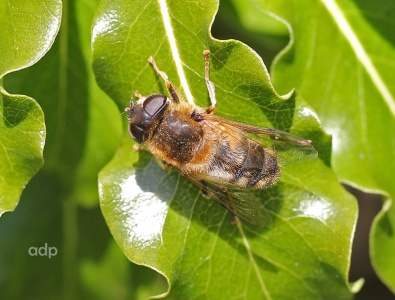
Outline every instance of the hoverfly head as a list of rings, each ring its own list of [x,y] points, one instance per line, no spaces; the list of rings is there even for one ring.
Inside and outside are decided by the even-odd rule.
[[[153,94],[147,97],[139,99],[135,104],[132,100],[130,103],[130,107],[125,109],[128,114],[129,128],[129,132],[133,139],[138,143],[142,144],[151,138],[152,134],[159,123],[168,107],[169,103],[169,99],[165,95],[161,94]]]

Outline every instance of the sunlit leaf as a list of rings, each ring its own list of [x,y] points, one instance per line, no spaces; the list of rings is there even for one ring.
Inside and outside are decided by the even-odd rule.
[[[356,215],[356,204],[338,183],[329,166],[331,143],[320,127],[316,115],[296,92],[280,97],[274,92],[262,61],[251,49],[237,41],[217,41],[210,36],[209,29],[218,5],[216,1],[195,2],[175,1],[144,2],[103,1],[98,11],[93,30],[93,66],[98,83],[114,100],[121,110],[126,107],[135,90],[144,95],[152,93],[166,93],[166,89],[147,62],[148,56],[153,55],[158,65],[185,96],[185,100],[203,106],[209,105],[204,79],[203,50],[208,49],[212,52],[211,78],[217,88],[217,115],[288,131],[313,140],[321,158],[311,161],[300,161],[286,167],[278,184],[258,194],[274,220],[272,228],[259,229],[242,222],[236,226],[231,223],[231,214],[214,202],[203,198],[198,189],[175,171],[161,169],[149,153],[132,151],[133,142],[126,132],[126,119],[124,115],[124,138],[114,158],[100,174],[99,183],[102,210],[112,233],[124,252],[132,262],[151,267],[165,276],[169,283],[169,298],[186,299],[197,297],[222,298],[240,297],[244,299],[279,298],[289,295],[301,299],[334,298],[352,298],[347,282],[351,243]]]
[[[262,1],[256,0],[257,8],[266,9],[276,14],[289,23],[292,29],[292,47],[280,57],[273,68],[275,86],[283,93],[295,88],[315,109],[326,131],[333,135],[333,147],[332,164],[336,174],[342,181],[367,191],[380,193],[391,199],[395,197],[394,173],[395,169],[395,92],[394,80],[395,41],[393,20],[395,16],[395,3],[386,1],[344,1],[339,3],[334,1],[307,1],[290,4],[289,1]],[[394,208],[388,201],[383,212],[374,223],[371,236],[372,259],[377,272],[388,287],[395,291],[395,239],[392,233],[395,220]]]
[[[17,204],[21,193],[27,183],[43,164],[43,150],[46,135],[43,112],[34,99],[23,95],[11,95],[3,88],[3,79],[6,74],[28,67],[37,62],[49,49],[54,41],[60,25],[61,13],[61,2],[56,0],[46,1],[0,1],[0,37],[1,41],[0,48],[1,57],[0,62],[0,187],[0,215],[7,211],[13,210]]]

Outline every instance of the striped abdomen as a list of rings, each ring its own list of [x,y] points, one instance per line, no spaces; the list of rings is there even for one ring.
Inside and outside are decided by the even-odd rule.
[[[224,179],[230,183],[239,187],[246,188],[264,188],[277,182],[280,172],[277,162],[276,155],[272,150],[265,148],[251,140],[241,137],[237,140],[225,135],[218,142],[218,147],[216,152],[212,158],[206,174]]]

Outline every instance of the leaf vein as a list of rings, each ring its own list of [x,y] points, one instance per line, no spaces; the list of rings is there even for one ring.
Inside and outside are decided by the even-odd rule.
[[[259,270],[258,266],[254,258],[253,254],[251,250],[251,247],[245,234],[241,224],[240,220],[238,220],[237,225],[241,236],[245,247],[247,251],[251,264],[253,267],[260,285],[263,292],[268,300],[272,299],[267,288]]]
[[[370,77],[373,82],[376,86],[393,115],[395,116],[395,100],[391,93],[384,82],[379,73],[372,62],[362,44],[346,19],[340,8],[335,1],[331,0],[323,0],[324,4],[338,26],[345,36],[354,52],[357,58],[361,63],[364,67],[367,73]]]
[[[160,6],[161,14],[163,18],[164,25],[166,34],[168,38],[172,55],[176,66],[177,72],[179,76],[181,85],[183,88],[185,96],[187,100],[190,104],[194,104],[193,97],[191,92],[182,66],[180,54],[177,46],[177,42],[174,34],[173,29],[170,18],[168,7],[166,0],[158,0]]]

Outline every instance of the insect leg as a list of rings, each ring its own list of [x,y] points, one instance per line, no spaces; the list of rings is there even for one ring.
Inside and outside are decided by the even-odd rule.
[[[216,104],[215,87],[212,81],[210,81],[209,76],[209,67],[210,69],[209,58],[210,52],[209,50],[205,50],[204,49],[203,54],[205,58],[205,78],[206,84],[210,99],[211,103],[210,107],[207,109],[207,113],[210,113],[214,111],[215,109]]]
[[[166,73],[160,70],[157,66],[155,61],[151,55],[148,60],[157,74],[165,81],[166,87],[169,92],[172,99],[175,103],[180,103],[179,98],[172,84],[168,79],[168,77]]]
[[[231,223],[234,225],[238,224],[239,220],[237,216],[236,215],[232,213],[231,219]]]
[[[138,145],[134,144],[133,147],[133,151],[137,152],[140,151],[145,151],[150,152],[149,149],[148,151],[144,145]]]
[[[169,170],[171,167],[171,165],[162,160],[159,159],[155,157],[154,158],[156,162],[162,170]]]
[[[200,187],[203,197],[208,198],[209,198],[208,190],[206,182],[203,180],[200,181],[201,185],[201,189]]]
[[[171,168],[171,165],[167,163],[166,162],[159,159],[154,156],[154,158],[156,162],[159,166],[161,169],[166,170]],[[133,151],[137,151],[136,152],[140,151],[144,151],[150,153],[152,153],[144,146],[146,145],[138,145],[134,144],[133,147]]]

